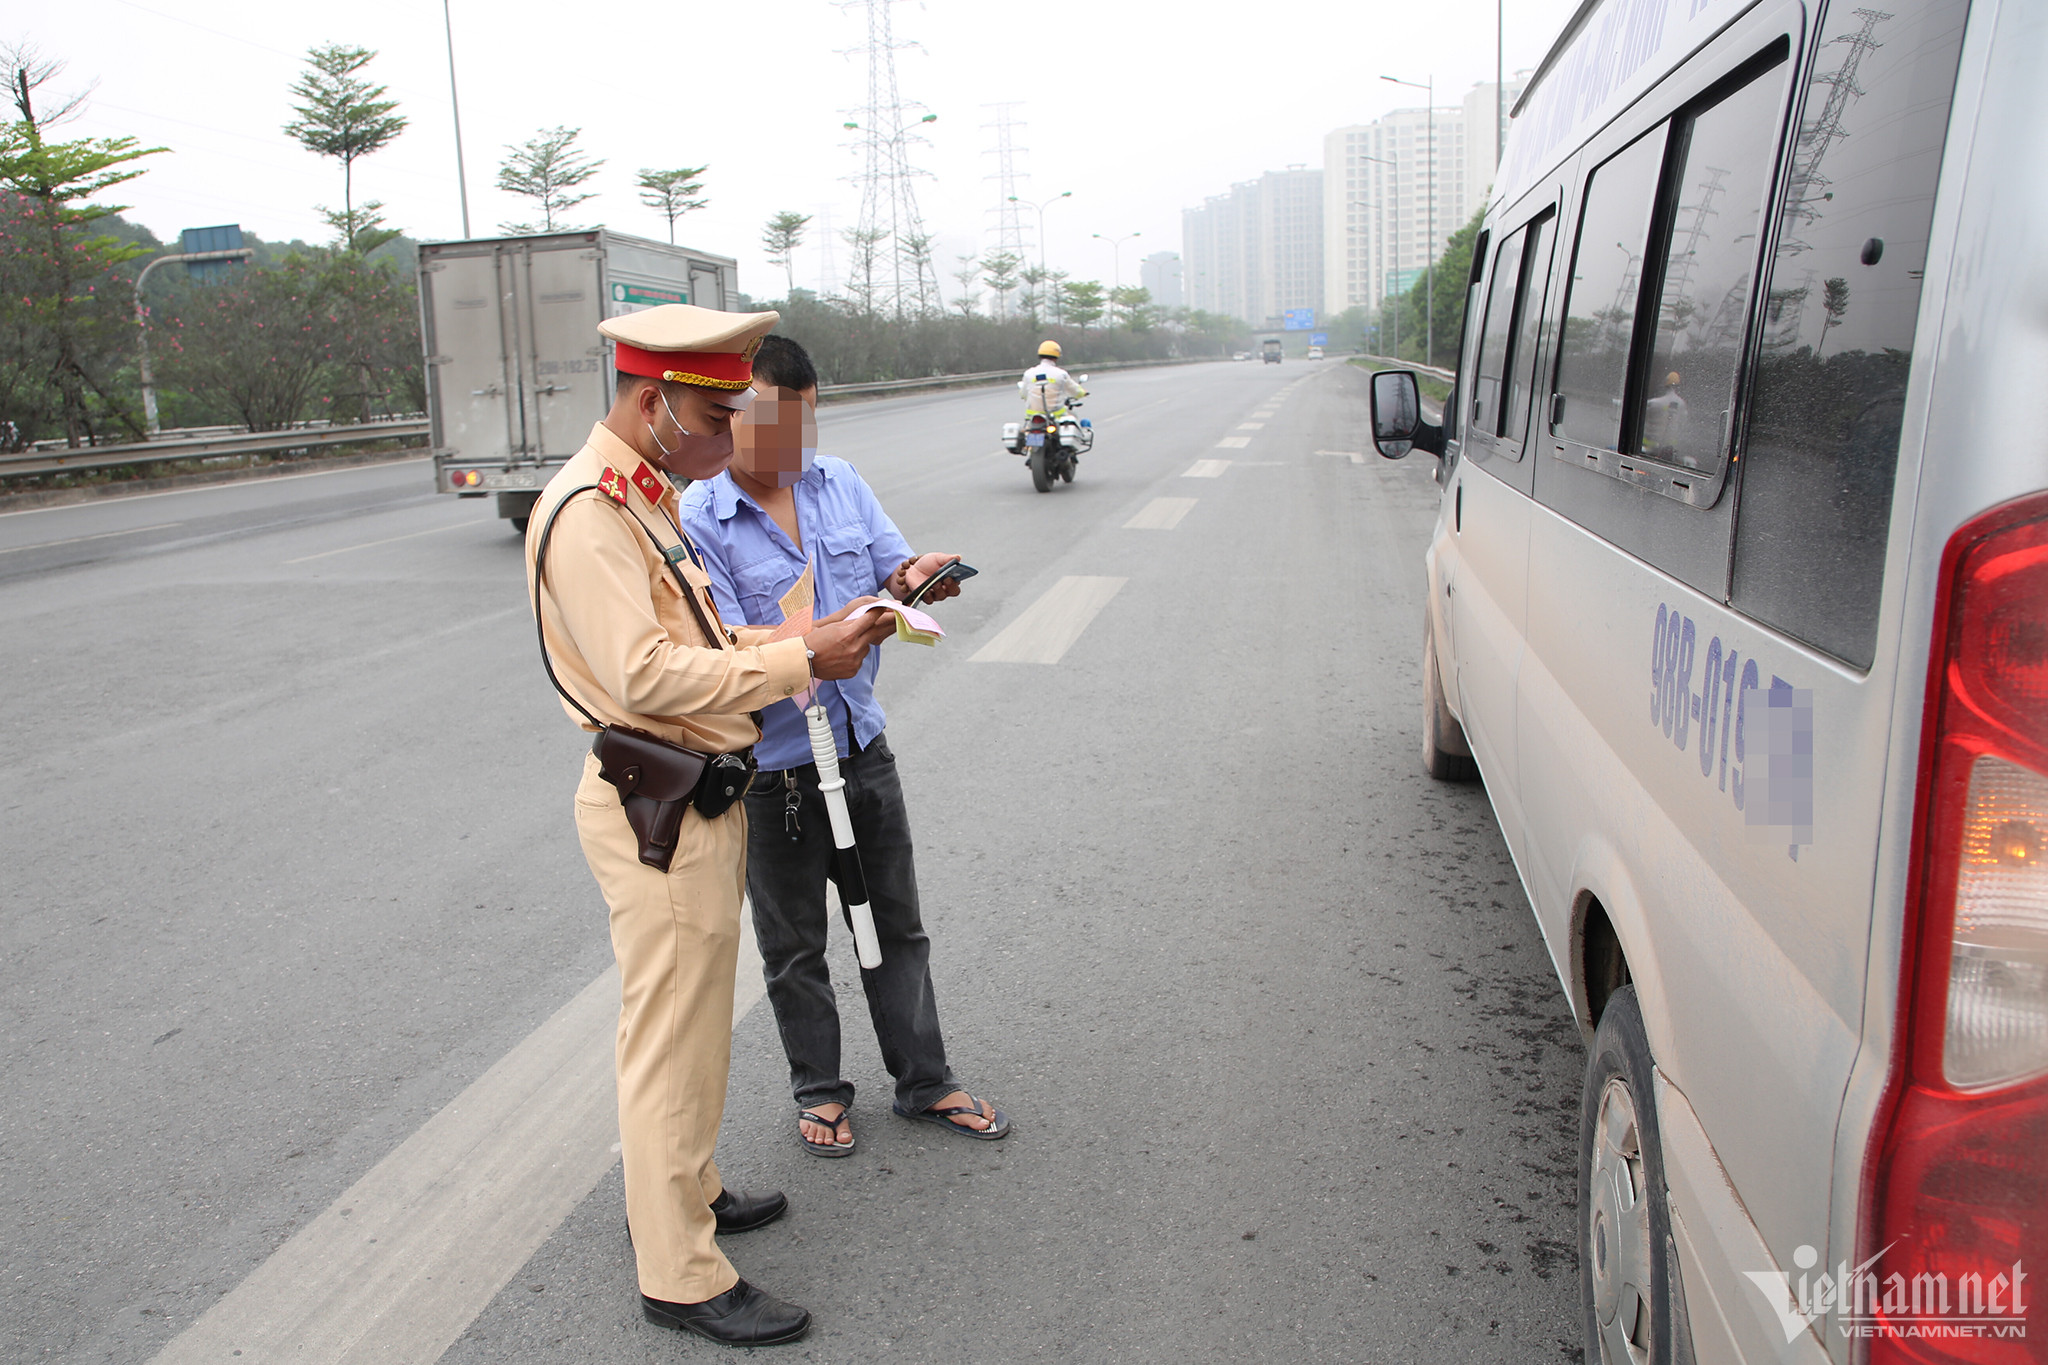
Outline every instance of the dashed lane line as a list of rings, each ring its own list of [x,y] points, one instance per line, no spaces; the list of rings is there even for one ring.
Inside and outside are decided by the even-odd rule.
[[[1232,461],[1224,459],[1202,459],[1195,462],[1185,471],[1182,477],[1191,478],[1219,478],[1230,466]]]
[[[1197,498],[1159,498],[1153,500],[1123,524],[1123,529],[1158,530],[1174,530],[1190,509],[1196,505]]]
[[[1262,430],[1264,423],[1260,421],[1247,421],[1238,424],[1237,430],[1243,431],[1250,430]]]
[[[289,1360],[298,1365],[341,1365],[345,1362],[430,1362],[439,1358],[619,1160],[614,1057],[620,986],[616,967],[604,972],[379,1163],[161,1350],[151,1365],[218,1365],[238,1356],[244,1363]],[[733,1004],[736,1024],[764,994],[761,962],[745,906]]]
[[[0,555],[32,550],[43,549],[104,539],[138,534],[151,531],[173,528],[185,524],[181,522],[172,522],[93,534],[0,549]]]
[[[295,565],[334,556],[452,530],[486,524],[481,521],[465,521],[359,544],[334,549],[283,561],[286,566]]]
[[[1227,436],[1217,442],[1217,448],[1240,449],[1249,446],[1251,438],[1243,436]]]
[[[970,658],[969,662],[1057,664],[1099,613],[1128,580],[1121,577],[1066,576],[1059,581]]]

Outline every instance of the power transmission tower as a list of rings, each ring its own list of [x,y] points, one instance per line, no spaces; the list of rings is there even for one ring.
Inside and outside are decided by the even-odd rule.
[[[1832,182],[1820,172],[1821,163],[1836,141],[1847,135],[1841,120],[1852,102],[1866,92],[1857,84],[1858,69],[1865,55],[1882,45],[1873,38],[1876,26],[1893,18],[1893,14],[1861,7],[1851,12],[1862,21],[1859,31],[1837,35],[1827,45],[1845,44],[1848,50],[1836,70],[1815,75],[1812,82],[1830,87],[1822,109],[1803,123],[1798,136],[1792,182],[1788,191],[1786,220],[1776,254],[1785,259],[1812,249],[1798,234],[1820,218]],[[1772,345],[1797,345],[1805,303],[1812,291],[1808,289],[1789,290],[1771,301],[1781,325]]]
[[[821,204],[817,206],[818,230],[818,239],[820,246],[819,284],[818,291],[820,298],[828,298],[834,295],[839,285],[836,270],[831,205]]]
[[[1014,256],[1021,261],[1028,259],[1019,187],[1029,176],[1016,170],[1018,154],[1029,150],[1014,143],[1013,133],[1026,125],[1011,115],[1020,102],[1011,101],[982,106],[997,111],[994,121],[981,126],[995,131],[996,146],[983,154],[996,157],[997,171],[983,178],[997,182],[998,199],[993,212],[997,215],[995,252]],[[1004,306],[999,295],[999,308]]]
[[[909,147],[923,140],[914,129],[935,119],[920,103],[904,101],[899,95],[894,57],[897,50],[916,45],[894,40],[892,21],[893,0],[836,0],[842,9],[865,11],[868,35],[864,50],[868,66],[867,99],[851,126],[859,131],[864,170],[851,178],[861,189],[858,231],[877,245],[871,284],[874,308],[899,317],[936,311],[939,295],[929,236],[925,231],[914,195],[914,180],[923,173],[910,164]]]

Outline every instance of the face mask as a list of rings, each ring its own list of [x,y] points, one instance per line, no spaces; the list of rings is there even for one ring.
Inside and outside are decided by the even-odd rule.
[[[659,462],[667,472],[687,478],[695,477],[679,466],[686,464],[695,465],[729,458],[734,450],[731,435],[699,436],[688,432],[673,412],[665,393],[660,393],[664,408],[679,431],[679,442],[673,450],[663,442],[651,425],[647,423],[650,436],[664,456]]]

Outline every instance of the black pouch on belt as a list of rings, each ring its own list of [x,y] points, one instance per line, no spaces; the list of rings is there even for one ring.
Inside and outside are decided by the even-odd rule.
[[[673,862],[683,818],[709,766],[709,756],[683,748],[644,731],[615,725],[602,729],[593,739],[592,752],[600,762],[600,776],[617,789],[626,819],[637,837],[639,861],[666,872]]]
[[[584,485],[563,496],[544,523],[535,556],[533,607],[544,667],[551,682],[568,703],[598,729],[590,750],[600,763],[600,776],[619,792],[622,809],[638,843],[638,858],[643,864],[666,872],[672,866],[684,814],[693,803],[706,820],[725,814],[749,789],[756,766],[751,750],[738,754],[702,754],[636,728],[601,723],[556,677],[548,653],[539,607],[546,552],[556,517],[571,496],[598,485]],[[706,640],[716,640],[716,630],[704,615],[686,581],[676,578]],[[652,534],[635,518],[631,518],[652,541]]]

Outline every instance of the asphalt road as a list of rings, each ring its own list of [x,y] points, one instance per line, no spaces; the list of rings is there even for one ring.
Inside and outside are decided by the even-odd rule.
[[[992,389],[824,409],[824,448],[855,461],[914,545],[963,552],[982,574],[939,612],[950,637],[933,651],[890,644],[880,686],[914,819],[937,988],[954,1069],[1016,1119],[1007,1142],[978,1145],[894,1119],[846,944],[837,958],[860,1153],[826,1163],[801,1151],[769,1007],[739,1022],[720,1166],[737,1187],[787,1189],[792,1215],[727,1247],[743,1275],[815,1311],[818,1328],[787,1360],[1526,1361],[1579,1358],[1573,1200],[1580,1044],[1481,788],[1434,785],[1418,768],[1420,560],[1436,504],[1426,456],[1392,464],[1366,454],[1363,372],[1335,363],[1197,366],[1100,375],[1088,409],[1100,436],[1074,484],[1042,496],[994,437],[1016,402]],[[417,462],[0,516],[0,680],[14,717],[0,745],[0,1358],[150,1361],[609,966],[604,909],[574,841],[569,802],[586,741],[565,721],[536,664],[516,539],[487,503],[435,497]],[[664,1361],[723,1353],[640,1322],[615,1165],[476,1314],[442,1358],[455,1363]],[[1056,664],[971,662],[971,656],[1068,577],[1122,580]]]

